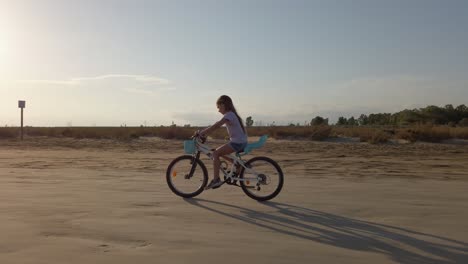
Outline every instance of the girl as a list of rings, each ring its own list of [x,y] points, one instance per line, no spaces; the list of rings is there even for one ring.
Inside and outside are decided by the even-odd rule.
[[[247,134],[241,118],[240,117],[237,112],[230,97],[226,95],[221,95],[216,104],[219,112],[224,115],[222,119],[211,126],[199,132],[203,137],[225,124],[230,138],[229,142],[219,147],[213,152],[214,170],[214,178],[206,187],[206,189],[215,188],[219,187],[223,183],[220,179],[220,157],[227,155],[234,152],[242,151],[247,146]]]

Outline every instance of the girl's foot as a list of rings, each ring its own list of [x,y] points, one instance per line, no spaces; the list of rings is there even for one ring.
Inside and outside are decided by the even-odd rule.
[[[221,178],[215,178],[217,179],[213,179],[205,188],[205,190],[211,189],[215,189],[221,186],[224,183],[219,179]]]

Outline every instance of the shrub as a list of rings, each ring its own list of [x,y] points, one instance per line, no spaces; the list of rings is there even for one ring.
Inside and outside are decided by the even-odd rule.
[[[455,127],[450,129],[450,134],[452,138],[464,139],[468,139],[468,127]]]
[[[361,127],[351,126],[345,127],[339,126],[335,126],[333,129],[333,133],[335,136],[354,137],[359,137],[359,138],[364,135],[368,135],[373,133],[373,129],[369,127]]]
[[[361,133],[359,137],[361,142],[368,142],[372,144],[384,143],[388,142],[388,140],[392,137],[388,133],[378,129],[368,129],[366,130],[361,130]]]
[[[65,129],[61,132],[62,136],[67,137],[73,137],[73,132],[71,128],[67,128]]]
[[[42,128],[30,127],[26,127],[25,130],[25,134],[27,134],[29,136],[47,136],[47,133],[48,131]]]
[[[398,130],[395,136],[396,138],[406,140],[412,142],[416,142],[418,139],[416,134],[411,131],[413,130],[409,129],[400,129],[402,130]]]
[[[15,128],[0,128],[0,138],[14,138],[18,136],[19,134],[19,129]]]
[[[329,126],[327,125],[319,125],[321,126],[316,126],[312,127],[311,132],[311,133],[308,137],[313,140],[317,140],[319,141],[324,140],[330,137],[332,130],[333,129]]]
[[[458,126],[464,127],[468,127],[468,118],[464,118],[458,122]]]
[[[335,126],[322,125],[318,126],[293,126],[253,127],[247,128],[248,135],[252,137],[257,136],[268,135],[272,138],[279,139],[292,139],[323,140],[330,137],[342,136],[347,137],[358,137],[362,142],[379,143],[385,142],[393,136],[399,139],[404,139],[413,142],[418,141],[439,142],[446,139],[453,138],[468,139],[468,127],[431,126],[427,125],[423,125],[404,128],[399,128],[379,126],[378,127],[362,126]],[[136,139],[143,136],[154,136],[166,139],[187,139],[191,137],[195,131],[200,128],[194,127],[25,127],[25,135],[34,136],[62,137],[79,138],[112,139],[127,140]],[[0,138],[15,138],[19,136],[19,128],[15,127],[5,127],[0,129]],[[225,129],[221,128],[213,132],[210,136],[216,139],[228,140],[228,136]]]
[[[174,126],[170,127],[165,127],[156,129],[153,133],[147,133],[146,136],[150,135],[160,137],[166,139],[187,139],[191,137],[194,133],[197,130],[193,128],[181,127],[177,127]]]
[[[328,119],[326,119],[320,116],[317,116],[311,120],[310,124],[313,126],[324,125],[328,125]]]
[[[451,138],[450,133],[450,128],[446,126],[436,126],[427,125],[423,126],[419,126],[408,129],[402,133],[401,131],[397,132],[397,137],[408,140],[412,142],[418,141],[433,142],[439,142],[443,140]]]
[[[329,125],[320,125],[316,126],[296,127],[298,126],[278,127],[270,128],[267,134],[276,139],[302,139],[319,140],[323,140],[330,137],[332,129]]]

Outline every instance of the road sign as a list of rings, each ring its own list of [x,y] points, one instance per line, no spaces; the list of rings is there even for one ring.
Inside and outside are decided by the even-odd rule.
[[[22,100],[19,100],[18,103],[18,107],[21,108],[21,140],[23,140],[23,133],[24,135],[23,130],[23,109],[24,109],[26,105],[26,101]]]

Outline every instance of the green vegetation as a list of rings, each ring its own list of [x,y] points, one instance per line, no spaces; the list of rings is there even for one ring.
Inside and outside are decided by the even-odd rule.
[[[317,116],[311,120],[310,124],[300,125],[291,124],[287,126],[253,126],[253,119],[249,116],[246,120],[249,136],[260,136],[266,134],[275,139],[288,139],[323,140],[336,137],[348,137],[359,138],[361,142],[378,143],[385,143],[392,139],[402,139],[411,142],[421,141],[430,142],[440,142],[444,140],[455,138],[462,139],[468,139],[468,109],[464,104],[455,108],[449,105],[442,108],[435,106],[411,110],[406,110],[393,114],[386,113],[380,114],[361,115],[358,119],[340,117],[335,125],[328,125],[328,118]],[[190,125],[178,126],[174,123],[167,127],[148,127],[144,126],[136,127],[24,127],[25,137],[53,137],[105,139],[130,140],[145,136],[152,137],[159,137],[165,139],[188,139],[200,127],[191,127]],[[20,136],[20,128],[14,127],[1,127],[0,132],[0,138],[15,139]],[[228,139],[225,129],[219,129],[210,136],[216,139]]]
[[[252,127],[254,122],[251,116],[250,116],[246,118],[246,122],[245,122],[247,127]]]
[[[266,134],[275,139],[306,140],[323,140],[336,137],[348,137],[359,138],[359,141],[373,143],[384,143],[392,139],[401,139],[413,142],[417,141],[434,142],[439,142],[450,138],[468,139],[468,127],[453,127],[446,125],[417,125],[406,127],[378,126],[356,126],[319,125],[315,126],[281,126],[259,127],[250,127],[248,130],[249,136],[260,136]],[[94,139],[105,139],[130,140],[145,136],[152,137],[159,137],[165,139],[177,139],[179,140],[188,139],[199,127],[185,127],[172,126],[168,127],[24,127],[26,137],[57,137],[83,139],[85,138]],[[19,138],[20,128],[5,127],[0,129],[0,138],[13,139]],[[225,129],[219,129],[210,136],[216,139],[229,139]]]
[[[197,128],[185,127],[176,127],[174,124],[169,127],[25,127],[24,130],[25,135],[31,137],[65,137],[81,139],[85,138],[102,139],[109,139],[130,140],[145,136],[150,136],[159,137],[167,139],[186,139],[190,137]],[[6,127],[8,128],[0,128],[0,138],[17,138],[20,134],[20,128]]]
[[[344,117],[340,117],[336,125],[361,126],[374,125],[378,125],[382,126],[385,125],[400,126],[428,124],[438,125],[461,126],[468,126],[468,107],[464,105],[460,105],[456,107],[450,104],[449,104],[444,107],[440,107],[432,105],[422,108],[410,110],[406,109],[402,111],[393,114],[389,113],[381,113],[365,115],[363,113],[357,120],[353,117],[348,119]]]
[[[322,117],[318,116],[317,116],[311,120],[310,124],[311,126],[328,125],[328,118],[326,119]]]

